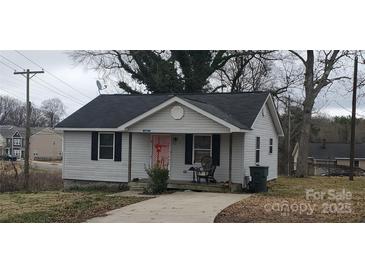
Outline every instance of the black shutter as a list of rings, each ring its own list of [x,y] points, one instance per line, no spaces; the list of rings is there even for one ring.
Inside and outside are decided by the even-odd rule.
[[[92,132],[91,145],[91,160],[98,160],[98,132]]]
[[[213,134],[212,137],[212,159],[213,165],[218,166],[220,165],[220,135],[218,134]]]
[[[192,164],[192,158],[193,140],[193,135],[191,134],[185,134],[185,164],[188,165]]]
[[[115,144],[114,157],[114,161],[121,161],[121,157],[122,141],[122,133],[120,132],[115,132]]]

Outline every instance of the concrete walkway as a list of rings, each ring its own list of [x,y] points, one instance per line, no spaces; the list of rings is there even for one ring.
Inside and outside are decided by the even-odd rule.
[[[176,192],[172,194],[163,195],[144,201],[114,210],[107,213],[107,216],[90,219],[88,222],[103,223],[208,223],[213,222],[216,215],[222,210],[233,203],[237,202],[250,196],[249,194],[208,193],[202,192],[192,192]]]

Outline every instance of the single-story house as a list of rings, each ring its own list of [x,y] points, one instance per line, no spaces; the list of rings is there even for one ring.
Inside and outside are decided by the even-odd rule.
[[[66,184],[98,182],[123,183],[148,177],[144,168],[153,165],[158,161],[163,162],[168,166],[170,173],[170,180],[183,181],[192,181],[192,174],[189,169],[200,164],[201,157],[210,156],[216,168],[215,179],[220,182],[243,184],[250,174],[249,167],[257,165],[269,166],[268,180],[277,179],[278,153],[278,137],[284,134],[271,94],[261,92],[249,93],[179,94],[147,95],[100,95],[96,98],[58,124],[56,128],[64,132],[63,156],[63,178]]]
[[[37,132],[30,137],[30,159],[33,160],[49,161],[62,160],[62,151],[63,139],[61,131],[57,131],[51,128],[45,128]]]
[[[324,139],[322,142],[314,143],[309,143],[309,154],[308,158],[309,170],[308,169],[309,175],[318,175],[327,174],[329,170],[331,171],[337,167],[347,167],[350,165],[350,161],[349,157],[350,153],[350,143],[327,143]],[[365,144],[355,144],[355,153],[354,166],[365,170]],[[296,170],[298,155],[299,151],[297,143],[293,150],[294,165],[294,169]]]

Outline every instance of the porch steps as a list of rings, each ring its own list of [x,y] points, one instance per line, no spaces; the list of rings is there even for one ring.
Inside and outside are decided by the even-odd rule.
[[[143,192],[144,190],[147,186],[147,182],[143,181],[138,181],[140,182],[129,182],[128,184],[129,190],[139,192]]]
[[[170,189],[183,190],[202,191],[207,192],[218,192],[222,193],[229,192],[229,188],[226,186],[222,184],[213,184],[215,183],[208,184],[202,183],[182,182],[175,182],[173,181],[168,184],[168,188]]]

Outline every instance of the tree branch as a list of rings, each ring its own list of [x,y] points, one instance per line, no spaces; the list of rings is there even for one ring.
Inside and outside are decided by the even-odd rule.
[[[300,54],[293,50],[289,50],[289,52],[290,52],[300,59],[306,67],[307,63],[305,60]]]

